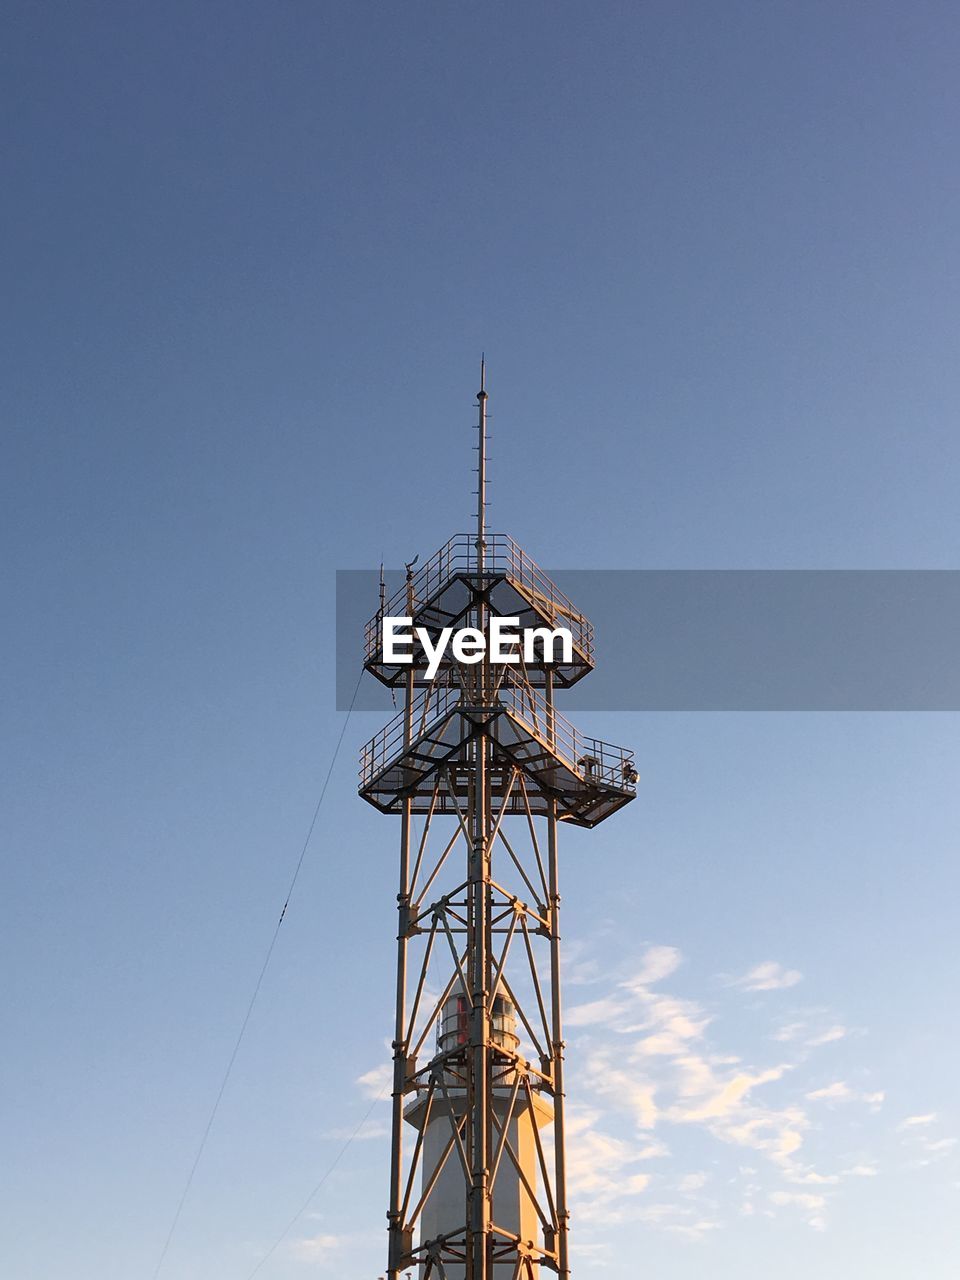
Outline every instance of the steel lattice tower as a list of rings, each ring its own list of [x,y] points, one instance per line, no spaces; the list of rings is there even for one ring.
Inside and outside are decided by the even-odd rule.
[[[410,565],[403,590],[381,607],[366,628],[364,666],[403,697],[401,712],[362,750],[360,795],[378,808],[401,817],[388,1277],[417,1266],[422,1280],[538,1280],[541,1267],[569,1278],[560,971],[558,831],[561,822],[593,827],[635,797],[636,781],[632,752],[583,736],[554,709],[554,690],[572,685],[593,668],[593,627],[510,537],[486,531],[487,395],[482,365],[478,420],[478,479],[476,533],[456,535],[416,573]],[[519,619],[521,627],[570,628],[574,643],[570,662],[537,661],[513,666],[446,662],[428,682],[422,652],[412,665],[388,665],[382,649],[381,618],[407,615],[434,637],[445,626],[473,626],[487,634],[492,615]]]

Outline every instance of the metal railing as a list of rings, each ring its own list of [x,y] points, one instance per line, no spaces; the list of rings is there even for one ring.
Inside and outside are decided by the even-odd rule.
[[[486,538],[484,574],[503,575],[533,603],[552,625],[567,625],[572,632],[576,647],[589,658],[593,648],[593,626],[537,564],[508,534],[488,534]],[[474,534],[456,534],[394,594],[365,626],[365,653],[367,662],[374,660],[379,652],[381,623],[384,616],[408,616],[408,591],[412,589],[414,610],[434,598],[445,582],[459,574],[476,573],[476,542]]]
[[[535,736],[557,756],[586,780],[596,781],[606,785],[635,790],[635,784],[628,784],[627,779],[632,771],[633,751],[584,734],[555,708],[550,706],[543,692],[531,685],[520,676],[509,671],[499,690],[499,700],[521,725]]]
[[[417,741],[461,702],[463,695],[459,683],[452,683],[446,674],[421,689],[413,696],[411,706],[411,741]],[[402,755],[406,742],[407,712],[405,708],[391,719],[383,729],[362,748],[360,762],[360,784],[362,788],[391,763]]]
[[[490,706],[503,708],[527,731],[584,780],[633,792],[636,788],[632,751],[583,734],[548,702],[542,691],[532,686],[519,675],[507,670],[502,679],[484,695],[469,687],[465,688],[448,674],[418,691],[411,704],[411,741],[417,741],[459,706],[467,707]],[[377,775],[402,756],[405,748],[407,712],[403,709],[361,750],[360,789],[369,785]]]

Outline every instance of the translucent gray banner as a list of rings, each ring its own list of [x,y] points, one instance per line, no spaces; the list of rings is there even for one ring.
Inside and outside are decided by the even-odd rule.
[[[560,570],[549,574],[594,625],[596,670],[563,695],[563,709],[713,711],[960,711],[960,571],[946,570],[702,570]],[[337,707],[344,710],[350,703],[363,659],[364,627],[378,609],[379,570],[345,570],[337,572]],[[368,674],[362,681],[356,704],[359,709],[390,709],[391,693]],[[402,570],[387,574],[388,597],[403,583]]]

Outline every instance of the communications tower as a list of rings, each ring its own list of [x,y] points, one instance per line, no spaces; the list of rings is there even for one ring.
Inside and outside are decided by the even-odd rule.
[[[478,482],[475,532],[456,535],[417,571],[409,565],[404,588],[380,607],[365,629],[364,668],[403,697],[400,712],[361,752],[360,795],[383,812],[400,816],[400,875],[389,1221],[388,1280],[416,1268],[421,1280],[539,1280],[545,1271],[570,1277],[564,1143],[564,1046],[561,1022],[558,841],[560,823],[592,828],[634,798],[637,778],[632,752],[582,735],[555,709],[554,694],[586,676],[593,667],[593,626],[510,537],[486,531],[487,392],[482,364],[478,416]],[[519,618],[520,628],[569,629],[572,652],[559,657],[546,637],[531,659],[515,665],[458,662],[448,654],[430,681],[424,651],[415,644],[412,664],[387,662],[382,641],[383,616],[408,616],[435,641],[442,627],[474,627],[488,637],[491,617]]]

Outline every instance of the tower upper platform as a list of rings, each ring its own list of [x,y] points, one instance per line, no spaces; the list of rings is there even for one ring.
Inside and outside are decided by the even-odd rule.
[[[593,626],[512,537],[486,533],[480,558],[475,535],[455,535],[378,610],[365,629],[365,667],[386,685],[401,686],[410,677],[414,686],[407,706],[362,750],[360,795],[385,812],[400,812],[408,802],[413,813],[460,813],[470,800],[473,772],[473,744],[480,736],[490,742],[491,787],[502,795],[505,812],[552,813],[576,825],[592,827],[635,797],[637,777],[631,751],[582,734],[556,710],[549,684],[568,688],[593,669]],[[449,650],[431,679],[427,673],[427,656],[415,640],[412,663],[385,660],[381,622],[386,617],[411,617],[413,627],[423,627],[434,646],[442,629],[481,625],[485,631],[492,616],[518,619],[518,628],[568,629],[572,640],[569,658],[549,660],[545,649],[521,662],[494,669],[462,665]]]
[[[466,625],[479,599],[493,615],[519,618],[519,628],[568,628],[573,639],[571,662],[551,664],[555,685],[568,688],[593,669],[593,627],[568,598],[521,547],[508,534],[485,534],[483,570],[477,568],[476,535],[456,534],[399,589],[370,620],[365,628],[364,667],[387,686],[403,685],[410,666],[384,662],[381,625],[383,617],[411,616],[414,626],[424,627],[434,641],[442,628]],[[524,674],[529,684],[542,685],[545,681],[547,664],[526,664]],[[426,659],[416,646],[414,653],[414,683],[419,686],[429,683],[425,673]],[[443,665],[452,665],[448,658]]]

